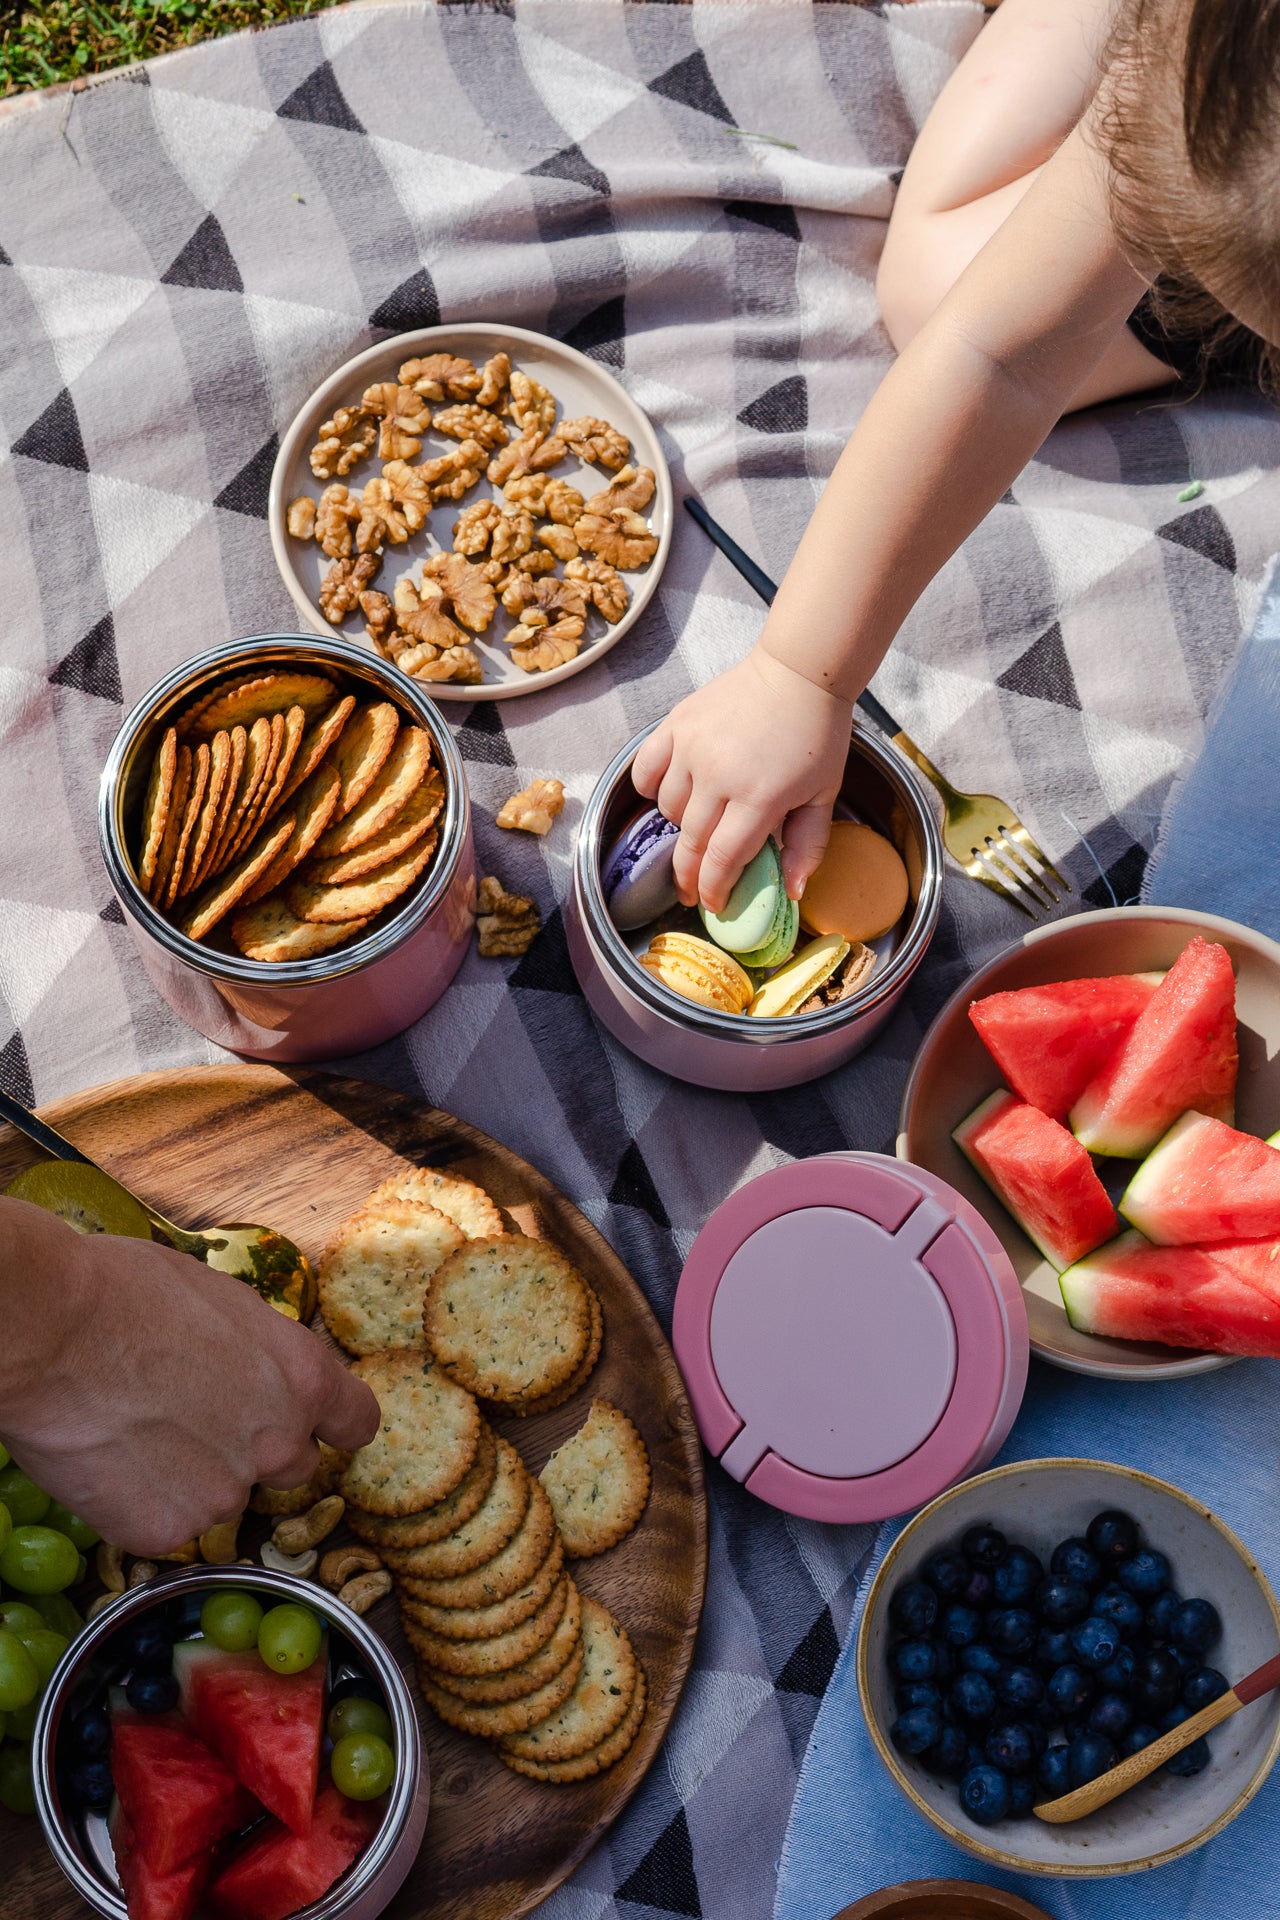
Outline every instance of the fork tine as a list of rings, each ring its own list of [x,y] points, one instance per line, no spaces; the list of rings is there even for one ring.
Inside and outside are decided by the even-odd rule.
[[[1051,861],[1035,841],[1020,820],[1014,818],[1001,830],[1007,835],[1018,842],[1059,886],[1067,893],[1071,892],[1070,884],[1058,871]]]
[[[1020,889],[1029,899],[1033,908],[1038,911],[1048,911],[1052,905],[1036,888],[1034,882],[1036,878],[1029,868],[1021,873],[1003,857],[1005,849],[999,838],[993,836],[987,839],[984,857],[997,872],[1007,877],[1013,888]]]
[[[1017,846],[1003,829],[996,837],[995,844],[1002,856],[1006,857],[1014,866],[1029,877],[1032,891],[1039,889],[1042,894],[1047,895],[1051,904],[1058,905],[1060,897],[1043,874],[1036,871],[1018,850]]]
[[[1035,918],[1034,913],[1021,897],[1021,892],[1017,885],[1006,882],[987,869],[984,861],[975,848],[973,858],[963,863],[963,869],[968,876],[986,885],[1003,899],[1013,904],[1030,917]]]

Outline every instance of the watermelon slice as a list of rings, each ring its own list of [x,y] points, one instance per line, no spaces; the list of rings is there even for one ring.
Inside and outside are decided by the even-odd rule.
[[[1115,1210],[1083,1146],[1058,1122],[1001,1088],[985,1100],[953,1133],[954,1140],[1047,1260],[1060,1271],[1111,1237],[1119,1227]]]
[[[124,1894],[129,1920],[190,1920],[210,1874],[212,1851],[205,1851],[167,1873],[159,1873],[142,1857],[135,1833],[118,1800],[114,1803],[108,1823],[118,1880]]]
[[[384,1810],[380,1801],[360,1802],[345,1799],[332,1784],[323,1785],[316,1799],[311,1831],[304,1837],[273,1820],[251,1838],[214,1879],[206,1897],[209,1910],[227,1920],[282,1920],[319,1899],[356,1860],[380,1827]]]
[[[1182,1115],[1139,1168],[1120,1201],[1120,1212],[1153,1243],[1167,1245],[1202,1245],[1242,1240],[1262,1240],[1280,1237],[1280,1154],[1274,1147],[1208,1116],[1193,1112]]]
[[[1226,948],[1196,936],[1178,957],[1118,1052],[1084,1091],[1072,1109],[1069,1124],[1087,1149],[1108,1156],[1138,1157],[1147,1153],[1180,1115],[1190,1109],[1229,1122],[1233,1117],[1238,1058],[1236,1034],[1234,974]]]
[[[1136,1232],[1127,1232],[1060,1275],[1060,1286],[1069,1321],[1076,1330],[1101,1336],[1246,1355],[1280,1358],[1280,1243],[1255,1243],[1244,1248],[1154,1247]]]
[[[1010,1087],[1022,1100],[1063,1122],[1072,1106],[1127,1037],[1164,976],[1153,972],[1063,981],[997,993],[971,1003],[969,1017]]]
[[[209,1849],[261,1811],[226,1766],[176,1713],[148,1717],[127,1710],[113,1714],[111,1769],[120,1808],[151,1874],[164,1879],[196,1855]]]
[[[174,1670],[180,1682],[182,1706],[191,1724],[249,1792],[297,1834],[307,1834],[311,1823],[323,1729],[327,1671],[327,1648],[324,1644],[312,1666],[295,1675],[279,1675],[268,1668],[256,1652],[226,1653],[200,1640],[175,1645]]]

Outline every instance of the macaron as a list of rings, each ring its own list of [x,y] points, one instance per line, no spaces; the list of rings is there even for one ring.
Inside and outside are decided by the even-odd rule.
[[[874,940],[891,929],[902,916],[909,898],[909,881],[904,861],[888,839],[867,825],[839,819],[833,823],[827,849],[820,864],[807,883],[800,905],[800,921],[808,932],[819,935],[840,934],[852,944]]]
[[[678,932],[665,932],[656,936],[640,959],[640,965],[669,990],[700,1005],[725,1013],[740,1014],[747,1008],[753,993],[752,981],[735,959],[710,943],[695,936]]]
[[[761,969],[776,966],[786,959],[793,949],[799,928],[799,908],[788,898],[782,876],[781,858],[776,842],[770,838],[742,872],[722,912],[698,909],[706,931],[718,946],[735,955],[743,967]]]
[[[601,884],[613,923],[622,931],[633,931],[648,924],[679,903],[671,860],[680,829],[653,807],[634,820],[613,844],[601,870]]]
[[[777,1018],[795,1013],[837,970],[850,952],[850,943],[840,935],[828,935],[813,941],[801,949],[757,991],[748,1009],[751,1016]]]

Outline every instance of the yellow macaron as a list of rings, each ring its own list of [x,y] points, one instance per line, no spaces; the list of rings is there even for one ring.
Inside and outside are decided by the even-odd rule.
[[[751,1001],[753,989],[750,977],[731,955],[708,942],[683,932],[665,932],[654,937],[645,953],[639,957],[640,965],[664,986],[681,997],[714,1010],[732,1014],[742,1013]]]
[[[850,944],[842,935],[827,935],[813,941],[800,950],[757,991],[749,1007],[751,1016],[778,1018],[793,1014],[822,986],[841,965],[851,951]]]

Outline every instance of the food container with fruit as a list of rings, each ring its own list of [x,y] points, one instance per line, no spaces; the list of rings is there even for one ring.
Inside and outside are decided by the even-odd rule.
[[[350,642],[283,635],[242,640],[209,650],[173,670],[132,709],[113,744],[100,783],[99,832],[107,872],[152,983],[186,1021],[222,1047],[277,1063],[340,1055],[375,1045],[410,1024],[439,999],[462,961],[471,932],[475,894],[469,803],[460,754],[438,710],[415,682]]]

